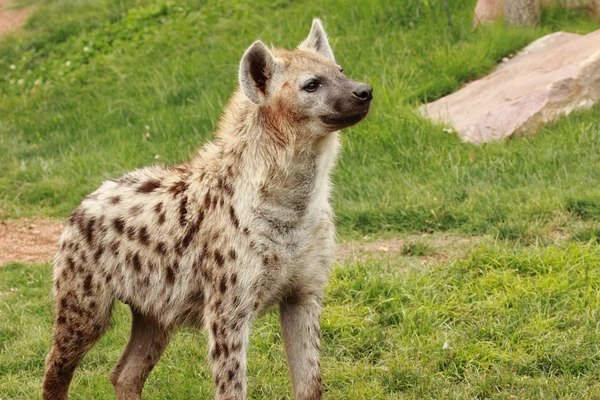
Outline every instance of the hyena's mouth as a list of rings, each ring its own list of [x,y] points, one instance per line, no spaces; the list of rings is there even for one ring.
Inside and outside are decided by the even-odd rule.
[[[356,124],[366,117],[370,108],[370,106],[358,113],[350,114],[334,114],[326,116],[321,117],[322,122],[326,125],[330,126],[336,129],[340,129],[348,127]]]

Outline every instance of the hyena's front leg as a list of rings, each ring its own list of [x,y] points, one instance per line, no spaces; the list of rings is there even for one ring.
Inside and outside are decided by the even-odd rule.
[[[251,316],[249,312],[238,309],[224,311],[218,307],[216,311],[207,316],[207,324],[209,332],[209,356],[215,388],[215,399],[224,400],[247,400],[246,369],[246,358],[251,322]],[[217,306],[221,302],[217,300]]]
[[[289,297],[280,303],[280,321],[292,383],[296,400],[320,400],[322,396],[322,384],[320,368],[320,328],[321,294],[310,293]]]

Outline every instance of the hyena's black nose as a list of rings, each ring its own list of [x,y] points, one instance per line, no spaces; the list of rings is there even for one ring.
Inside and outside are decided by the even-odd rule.
[[[353,90],[353,94],[360,102],[364,102],[369,101],[374,97],[372,95],[373,89],[370,85],[362,83],[361,83]]]

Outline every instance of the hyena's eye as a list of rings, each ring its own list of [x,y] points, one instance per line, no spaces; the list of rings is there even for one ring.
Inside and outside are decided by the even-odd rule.
[[[313,92],[317,90],[317,89],[320,85],[318,81],[310,81],[308,84],[303,87],[303,91],[304,90],[308,92]]]

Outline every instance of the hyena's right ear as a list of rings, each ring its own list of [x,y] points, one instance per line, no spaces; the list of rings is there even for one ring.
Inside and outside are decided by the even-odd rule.
[[[273,56],[264,43],[260,41],[256,41],[247,49],[242,58],[239,70],[239,81],[241,88],[247,97],[253,102],[257,104],[262,104],[265,100],[271,79],[276,71],[278,64]]]

